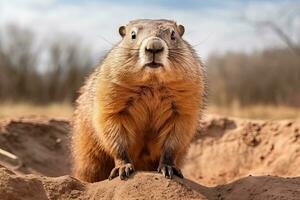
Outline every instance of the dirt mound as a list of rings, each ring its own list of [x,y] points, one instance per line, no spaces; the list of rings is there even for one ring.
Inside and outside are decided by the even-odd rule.
[[[17,119],[9,119],[0,122],[0,164],[9,169],[0,168],[0,199],[97,199],[102,198],[107,199],[234,199],[297,199],[300,195],[300,178],[284,178],[276,176],[292,177],[300,175],[300,122],[291,120],[273,122],[233,119],[209,116],[203,122],[198,134],[194,139],[187,157],[183,170],[185,177],[194,181],[176,179],[168,180],[155,173],[138,173],[132,178],[125,182],[117,179],[90,184],[81,182],[69,176],[63,176],[70,173],[69,152],[69,138],[70,127],[67,120],[33,117]],[[56,178],[50,178],[45,176],[61,176]],[[215,187],[205,187],[196,183]]]
[[[33,116],[33,117],[14,119],[9,119],[0,121],[0,149],[2,150],[2,155],[0,151],[0,164],[20,174],[27,174],[31,173],[49,176],[56,176],[65,175],[70,173],[69,144],[69,135],[70,127],[68,121],[61,119],[49,119],[45,117],[37,117]],[[3,153],[4,149],[5,153]]]
[[[215,185],[227,183],[242,177],[250,175],[263,175],[286,176],[292,177],[295,176],[300,176],[300,121],[290,120],[269,122],[267,121],[261,121],[232,119],[209,116],[202,124],[202,128],[197,135],[192,144],[187,157],[186,164],[183,170],[185,175],[193,180],[206,185]]]
[[[222,199],[239,200],[241,199],[246,200],[275,199],[288,200],[296,200],[300,195],[300,178],[287,179],[276,177],[248,177],[233,183],[213,188],[205,187],[186,179],[175,178],[171,180],[165,178],[159,174],[140,172],[136,174],[131,178],[126,181],[122,181],[117,178],[111,181],[106,180],[98,183],[84,183],[77,180],[68,175],[56,178],[45,177],[36,175],[17,176],[10,171],[4,168],[0,168],[0,199],[5,200],[27,200],[67,199],[79,199],[83,200],[96,199],[113,199],[117,200],[146,199],[172,199],[189,200],[193,199],[204,200],[218,200]]]

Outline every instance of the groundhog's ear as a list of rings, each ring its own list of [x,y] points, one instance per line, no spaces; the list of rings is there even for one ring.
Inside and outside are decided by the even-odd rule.
[[[183,35],[185,31],[185,29],[183,25],[178,25],[178,29],[180,36],[184,36]]]
[[[119,29],[119,34],[123,37],[124,37],[126,33],[126,29],[125,26],[120,26]]]

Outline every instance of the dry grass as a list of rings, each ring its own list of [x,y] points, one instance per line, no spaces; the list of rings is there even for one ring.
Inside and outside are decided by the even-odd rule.
[[[234,104],[230,106],[222,107],[213,105],[209,105],[205,113],[210,114],[215,114],[227,116],[246,118],[257,119],[293,119],[297,118],[300,119],[300,109],[284,106],[257,105],[253,106],[243,107],[239,106],[239,104]],[[57,104],[50,104],[46,106],[38,106],[33,104],[27,103],[0,103],[0,118],[9,117],[16,117],[30,115],[43,115],[53,117],[71,117],[73,109],[71,105],[67,103]]]
[[[245,118],[256,119],[267,119],[271,120],[286,119],[300,119],[300,109],[298,108],[299,109],[292,107],[285,106],[263,105],[256,105],[252,106],[242,107],[237,104],[232,104],[234,105],[221,107],[219,106],[213,106],[215,105],[208,106],[206,113],[212,114],[216,114],[226,116]]]
[[[51,104],[44,106],[40,105],[36,105],[28,103],[0,103],[0,118],[9,117],[17,117],[31,115],[42,115],[52,117],[70,117],[72,114],[73,109],[71,105],[67,103],[57,104]]]

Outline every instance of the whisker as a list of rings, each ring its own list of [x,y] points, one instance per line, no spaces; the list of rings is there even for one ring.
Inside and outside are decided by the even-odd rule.
[[[140,49],[129,48],[120,46],[118,46],[114,48],[120,48],[130,50],[134,50],[139,51]]]
[[[102,40],[113,46],[115,45],[115,44],[104,37],[100,35],[96,36],[102,39]]]

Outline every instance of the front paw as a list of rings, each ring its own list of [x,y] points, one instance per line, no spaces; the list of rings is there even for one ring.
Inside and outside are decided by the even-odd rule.
[[[125,180],[125,179],[129,178],[130,175],[134,172],[134,168],[132,164],[130,163],[125,164],[120,166],[118,166],[112,169],[111,174],[110,172],[109,180],[111,180],[116,177],[119,176],[121,180]]]
[[[181,178],[183,178],[183,177],[182,173],[180,169],[174,166],[164,164],[160,164],[160,166],[159,166],[157,171],[160,173],[162,173],[164,177],[169,178],[167,179],[172,179],[173,175],[175,175]]]

